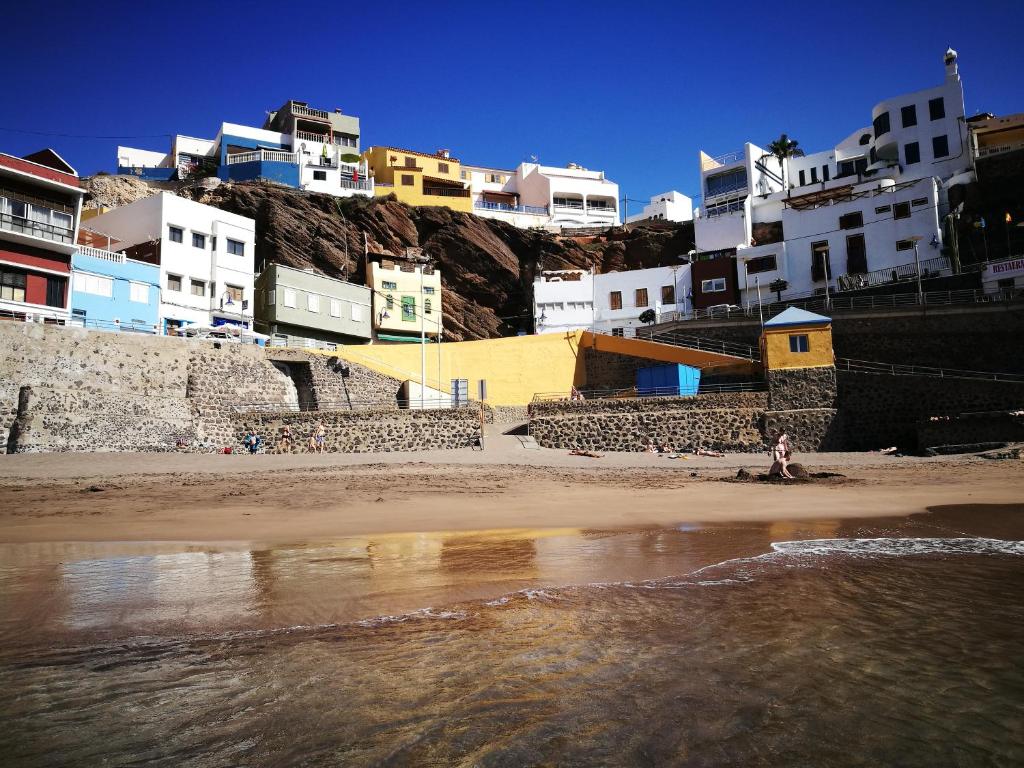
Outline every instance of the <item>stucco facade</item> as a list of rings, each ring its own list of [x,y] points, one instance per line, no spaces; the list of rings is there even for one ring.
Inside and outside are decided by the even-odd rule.
[[[367,267],[367,279],[372,296],[373,311],[372,322],[377,339],[386,341],[394,339],[388,336],[408,337],[411,341],[417,339],[423,334],[431,338],[443,333],[442,295],[441,275],[439,271],[423,264],[399,264],[385,259],[379,262],[370,262]]]
[[[160,283],[160,266],[125,258],[124,254],[84,246],[72,256],[71,323],[87,327],[148,333],[159,333]]]
[[[640,213],[627,216],[627,222],[654,221],[685,222],[693,220],[693,209],[692,200],[687,196],[675,190],[652,196]]]
[[[473,207],[469,186],[462,178],[461,162],[444,149],[432,154],[384,146],[373,146],[364,153],[363,158],[374,178],[375,194],[379,196],[394,194],[401,202],[415,206],[442,206],[465,212],[471,212]]]

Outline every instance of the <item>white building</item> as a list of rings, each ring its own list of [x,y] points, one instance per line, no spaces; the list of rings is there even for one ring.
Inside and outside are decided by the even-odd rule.
[[[645,205],[641,213],[628,216],[626,221],[630,223],[650,220],[655,221],[687,222],[693,220],[693,211],[692,200],[687,196],[675,190],[652,196],[649,203]]]
[[[512,170],[462,165],[461,176],[463,181],[468,182],[473,203],[473,213],[481,217],[499,219],[520,228],[535,228],[547,226],[551,222],[550,208],[546,205],[527,205],[522,203],[517,186],[517,172]]]
[[[686,313],[688,305],[686,298],[690,283],[690,265],[681,265],[599,274],[595,278],[589,271],[577,270],[545,271],[534,282],[534,312],[536,333],[552,333],[587,328],[619,336],[635,336],[637,328],[647,325],[639,319],[648,309],[654,312],[654,323],[670,312]]]
[[[131,258],[160,265],[161,301],[158,315],[164,332],[189,324],[239,324],[252,327],[255,245],[255,220],[182,198],[168,192],[162,192],[89,219],[89,229],[118,241],[116,248]]]
[[[514,188],[522,205],[538,208],[546,207],[550,213],[549,224],[563,227],[618,226],[621,222],[619,211],[619,189],[616,183],[606,178],[604,172],[587,170],[573,163],[564,168],[540,165],[536,163],[522,163],[515,171]]]
[[[306,103],[290,100],[275,111],[269,113],[262,128],[224,122],[214,140],[175,135],[168,153],[118,146],[118,172],[152,180],[184,179],[200,175],[216,175],[225,180],[241,181],[266,180],[309,191],[344,197],[355,195],[373,196],[373,180],[369,177],[365,161],[360,159],[360,123],[358,118],[335,110],[331,112],[310,108]]]
[[[700,153],[704,203],[694,224],[698,258],[734,257],[736,267],[726,276],[727,288],[718,295],[704,295],[698,283],[692,289],[697,308],[736,301],[756,303],[755,286],[785,280],[784,298],[840,290],[913,277],[916,273],[914,245],[917,241],[922,272],[937,273],[949,267],[941,252],[949,186],[973,179],[968,131],[964,123],[963,93],[954,51],[945,54],[945,79],[940,86],[882,101],[871,110],[872,124],[858,129],[833,148],[780,162],[760,147],[747,143],[742,151],[716,158]]]

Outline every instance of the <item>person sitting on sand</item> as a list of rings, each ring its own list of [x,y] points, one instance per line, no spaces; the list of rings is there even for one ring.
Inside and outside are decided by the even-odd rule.
[[[779,474],[786,479],[794,479],[793,475],[788,471],[788,465],[792,456],[788,436],[785,432],[780,433],[772,447],[771,452],[773,463],[769,471],[769,475]]]
[[[656,453],[658,452],[653,439],[648,438],[645,445],[645,451],[649,453]]]
[[[244,439],[243,444],[249,451],[251,455],[257,454],[262,442],[262,440],[254,430],[249,430]]]

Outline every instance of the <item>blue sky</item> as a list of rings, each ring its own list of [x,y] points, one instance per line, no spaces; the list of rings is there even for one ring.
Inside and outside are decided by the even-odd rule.
[[[265,112],[292,97],[329,110],[338,107],[362,119],[363,145],[388,144],[429,151],[445,146],[466,163],[512,167],[534,155],[547,165],[574,162],[607,172],[631,200],[675,188],[692,195],[698,191],[697,151],[719,154],[787,132],[809,152],[823,149],[870,122],[870,106],[886,97],[937,85],[943,76],[941,56],[948,44],[958,49],[968,111],[1024,112],[1023,4],[1019,2],[755,3],[540,2],[360,3],[108,2],[97,5],[52,1],[43,6],[24,3],[8,8],[0,58],[9,77],[0,108],[0,151],[21,155],[49,144],[85,174],[114,169],[117,144],[166,150],[168,138],[85,138],[179,133],[213,138],[221,121],[260,125]],[[75,135],[31,136],[11,130]]]

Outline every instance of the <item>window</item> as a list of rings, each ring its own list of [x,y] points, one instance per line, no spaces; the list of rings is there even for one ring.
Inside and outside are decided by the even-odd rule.
[[[404,163],[405,167],[410,168],[417,168],[417,161],[415,157],[406,156],[404,159]]]
[[[851,159],[847,161],[843,161],[839,163],[837,178],[841,178],[853,175],[855,174],[855,168],[854,163]]]
[[[746,263],[746,270],[747,274],[755,274],[763,272],[775,270],[777,267],[777,260],[775,255],[767,255],[765,256],[749,259]]]
[[[934,121],[945,117],[944,100],[941,96],[928,101],[930,120]]]
[[[865,173],[867,168],[867,159],[862,157],[855,160],[855,174],[861,175]]]
[[[358,322],[362,322],[362,306],[355,304],[351,304],[350,307],[351,313],[351,317],[352,321]]]
[[[808,336],[805,334],[795,334],[789,336],[790,351],[793,353],[807,353],[809,350]]]
[[[648,292],[646,288],[635,289],[635,307],[639,308],[648,306]]]
[[[830,180],[830,169],[828,165],[822,165],[822,180],[826,182]]]
[[[876,140],[883,135],[890,131],[890,121],[888,112],[884,112],[874,119],[873,124],[874,135]]]
[[[149,286],[144,283],[130,282],[130,301],[140,303],[148,304],[149,300]]]
[[[227,239],[227,250],[230,255],[244,256],[245,247],[243,242],[230,239]]]
[[[243,288],[235,285],[225,284],[225,292],[233,302],[241,302],[243,299]]]
[[[726,291],[726,279],[723,277],[702,280],[701,285],[701,293],[707,293],[722,292]]]
[[[489,183],[504,183],[505,179],[502,175],[496,174],[487,174],[486,181]]]
[[[897,241],[896,246],[896,251],[906,251],[913,250],[914,245],[914,241],[909,239]]]
[[[73,286],[75,291],[88,294],[107,297],[112,297],[112,292],[113,282],[112,278],[80,272],[76,272],[73,277]]]
[[[859,274],[868,272],[866,257],[866,251],[865,236],[861,234],[847,236],[846,240],[847,248],[847,274]]]
[[[449,174],[449,163],[442,163],[438,162],[438,172],[444,174]]]
[[[918,198],[912,200],[912,206],[916,207],[925,206],[929,203],[927,198]]]
[[[397,290],[397,283],[393,281],[382,281],[382,289],[387,290]]]
[[[611,330],[611,335],[617,337],[624,337],[624,328],[620,327],[612,327]]]
[[[435,288],[431,286],[424,286],[423,291],[426,295],[431,295],[435,293]]]
[[[173,226],[169,226],[169,241],[177,243],[183,243],[183,229],[179,227]]]
[[[920,162],[920,151],[918,141],[905,144],[904,149],[905,165],[911,165]]]
[[[466,170],[461,170],[460,173],[460,179],[465,180],[467,179],[468,175]]]
[[[46,277],[46,296],[45,301],[47,306],[56,307],[64,307],[65,303],[65,280],[61,278],[51,277]]]
[[[424,312],[427,316],[432,314],[432,301],[429,299],[424,299]]]
[[[622,297],[620,291],[614,291],[609,293],[609,305],[610,309],[614,310],[618,310],[622,308]]]
[[[661,298],[662,304],[667,305],[675,304],[675,291],[673,285],[661,286]]]
[[[738,168],[733,170],[707,177],[706,182],[707,189],[706,196],[713,196],[747,188],[747,177],[745,168]]]
[[[193,247],[201,249],[205,249],[206,241],[206,236],[203,234],[193,232],[192,237],[192,243]]]
[[[412,175],[404,174],[401,177],[401,184],[404,186],[414,186],[414,178]]]
[[[863,227],[863,214],[860,210],[854,212],[848,213],[839,217],[839,229],[851,229]]]
[[[283,292],[283,305],[288,308],[296,308],[297,306],[296,290],[286,288]]]
[[[884,206],[880,206],[875,208],[875,214],[883,214],[891,211],[891,205],[886,205]]]
[[[330,313],[331,317],[340,318],[341,314],[341,305],[340,301],[332,299],[330,302]]]
[[[320,170],[314,170],[313,173],[314,180],[319,181],[326,181],[327,178],[326,171]]]
[[[816,282],[828,279],[832,274],[830,262],[829,243],[826,241],[820,241],[811,244],[811,270],[812,280]]]
[[[871,147],[869,151],[869,158],[870,164],[874,165],[878,162],[877,157],[877,151],[875,147]]]
[[[415,321],[416,315],[415,297],[409,296],[404,296],[401,298],[402,312],[402,320],[406,322]]]
[[[25,273],[13,271],[0,267],[0,299],[12,301],[25,302],[25,297],[26,277]]]
[[[864,146],[869,144],[871,139],[871,133],[865,133],[860,136],[859,141],[859,145]]]
[[[276,289],[270,289],[267,293],[267,306],[276,306]]]
[[[935,159],[949,156],[948,140],[946,135],[934,136],[932,140],[933,148],[933,155]]]
[[[916,109],[916,105],[909,105],[901,108],[901,120],[903,128],[908,128],[917,125]]]
[[[182,277],[177,275],[167,274],[167,291],[181,292],[182,288]]]
[[[193,279],[190,281],[191,285],[191,294],[195,296],[206,296],[206,283],[203,281]]]
[[[804,169],[798,172],[799,186],[804,186],[806,183],[806,178]]]
[[[910,218],[911,214],[910,206],[910,202],[901,202],[899,203],[895,203],[893,207],[893,218],[896,219]]]
[[[818,183],[818,176],[817,167],[813,167],[810,169],[811,183]]]
[[[387,294],[386,299],[386,310],[394,310],[394,299],[392,294]]]
[[[319,296],[316,294],[307,294],[307,311],[315,313],[319,313]]]

